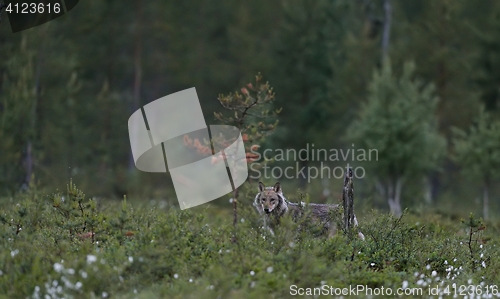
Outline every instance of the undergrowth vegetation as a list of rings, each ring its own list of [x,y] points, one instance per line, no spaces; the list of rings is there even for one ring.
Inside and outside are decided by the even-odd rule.
[[[291,298],[291,285],[297,288],[312,288],[326,285],[337,288],[361,285],[372,288],[422,288],[425,298],[430,287],[447,288],[453,294],[452,284],[461,285],[473,285],[482,290],[482,296],[487,298],[486,289],[492,294],[494,288],[488,287],[500,283],[499,228],[493,223],[484,223],[472,215],[460,223],[434,214],[419,215],[408,212],[397,218],[375,211],[360,217],[360,229],[366,237],[365,241],[339,233],[331,238],[311,234],[289,219],[284,219],[273,237],[262,226],[262,221],[252,207],[249,199],[241,204],[239,220],[235,230],[229,211],[219,213],[220,207],[206,205],[185,211],[156,201],[142,203],[98,201],[88,198],[70,182],[66,192],[42,195],[34,188],[15,197],[2,199],[2,209],[0,213],[0,298]],[[238,242],[230,240],[234,231]]]

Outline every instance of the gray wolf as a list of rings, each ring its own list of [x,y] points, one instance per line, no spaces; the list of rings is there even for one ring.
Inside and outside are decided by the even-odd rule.
[[[335,217],[339,208],[339,204],[323,204],[311,203],[307,204],[303,202],[299,203],[295,203],[289,202],[283,194],[279,181],[272,187],[267,187],[261,182],[259,182],[258,191],[253,204],[259,213],[264,216],[265,227],[273,234],[280,222],[280,219],[286,215],[290,215],[294,221],[298,220],[308,212],[308,215],[313,222],[322,226],[323,232],[327,232],[330,237],[336,232],[337,223],[341,218]],[[358,225],[355,215],[353,221],[354,226]],[[363,234],[359,233],[359,238],[364,239]]]

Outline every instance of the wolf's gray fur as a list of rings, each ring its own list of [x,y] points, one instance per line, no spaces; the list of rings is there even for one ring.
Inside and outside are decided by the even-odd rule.
[[[319,204],[313,203],[305,204],[304,202],[298,203],[289,202],[283,194],[279,181],[272,187],[265,187],[263,183],[259,181],[259,192],[256,196],[253,204],[259,213],[264,216],[265,226],[274,234],[274,230],[279,223],[281,218],[287,214],[291,215],[293,220],[297,220],[304,215],[307,209],[310,209],[310,216],[312,221],[323,225],[323,229],[331,236],[336,232],[336,221],[333,216],[334,212],[339,208],[339,204]],[[354,215],[354,226],[358,225],[356,217]],[[360,232],[360,238],[364,239],[364,237]]]

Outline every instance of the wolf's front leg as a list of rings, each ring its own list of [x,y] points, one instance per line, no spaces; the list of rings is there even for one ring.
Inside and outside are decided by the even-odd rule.
[[[330,221],[332,222],[329,222],[327,229],[328,229],[328,237],[331,238],[337,233],[337,225],[334,221]]]

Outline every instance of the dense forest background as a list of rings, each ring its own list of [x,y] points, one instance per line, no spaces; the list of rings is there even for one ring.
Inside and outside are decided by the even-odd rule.
[[[13,35],[6,20],[0,26],[0,190],[3,196],[25,191],[32,182],[48,190],[64,187],[70,178],[90,194],[97,197],[123,197],[165,198],[175,201],[171,179],[167,175],[138,172],[132,161],[127,129],[127,119],[138,108],[163,96],[195,86],[208,124],[216,123],[213,113],[222,110],[217,96],[238,90],[261,73],[275,90],[275,108],[282,108],[276,132],[267,138],[261,148],[303,149],[308,144],[315,144],[316,148],[355,148],[378,148],[380,161],[366,163],[366,178],[357,182],[360,204],[400,212],[394,204],[401,199],[403,208],[425,205],[462,214],[472,211],[494,218],[500,215],[499,197],[500,145],[499,107],[500,91],[500,3],[496,1],[437,0],[401,1],[388,0],[178,1],[82,1],[69,13],[51,22]],[[308,191],[313,201],[319,201],[326,190],[322,180],[282,180],[292,195],[299,186]],[[332,181],[329,188],[333,197],[338,198],[341,183]],[[486,209],[481,207],[484,198],[490,199]],[[346,164],[340,161],[331,166]]]

